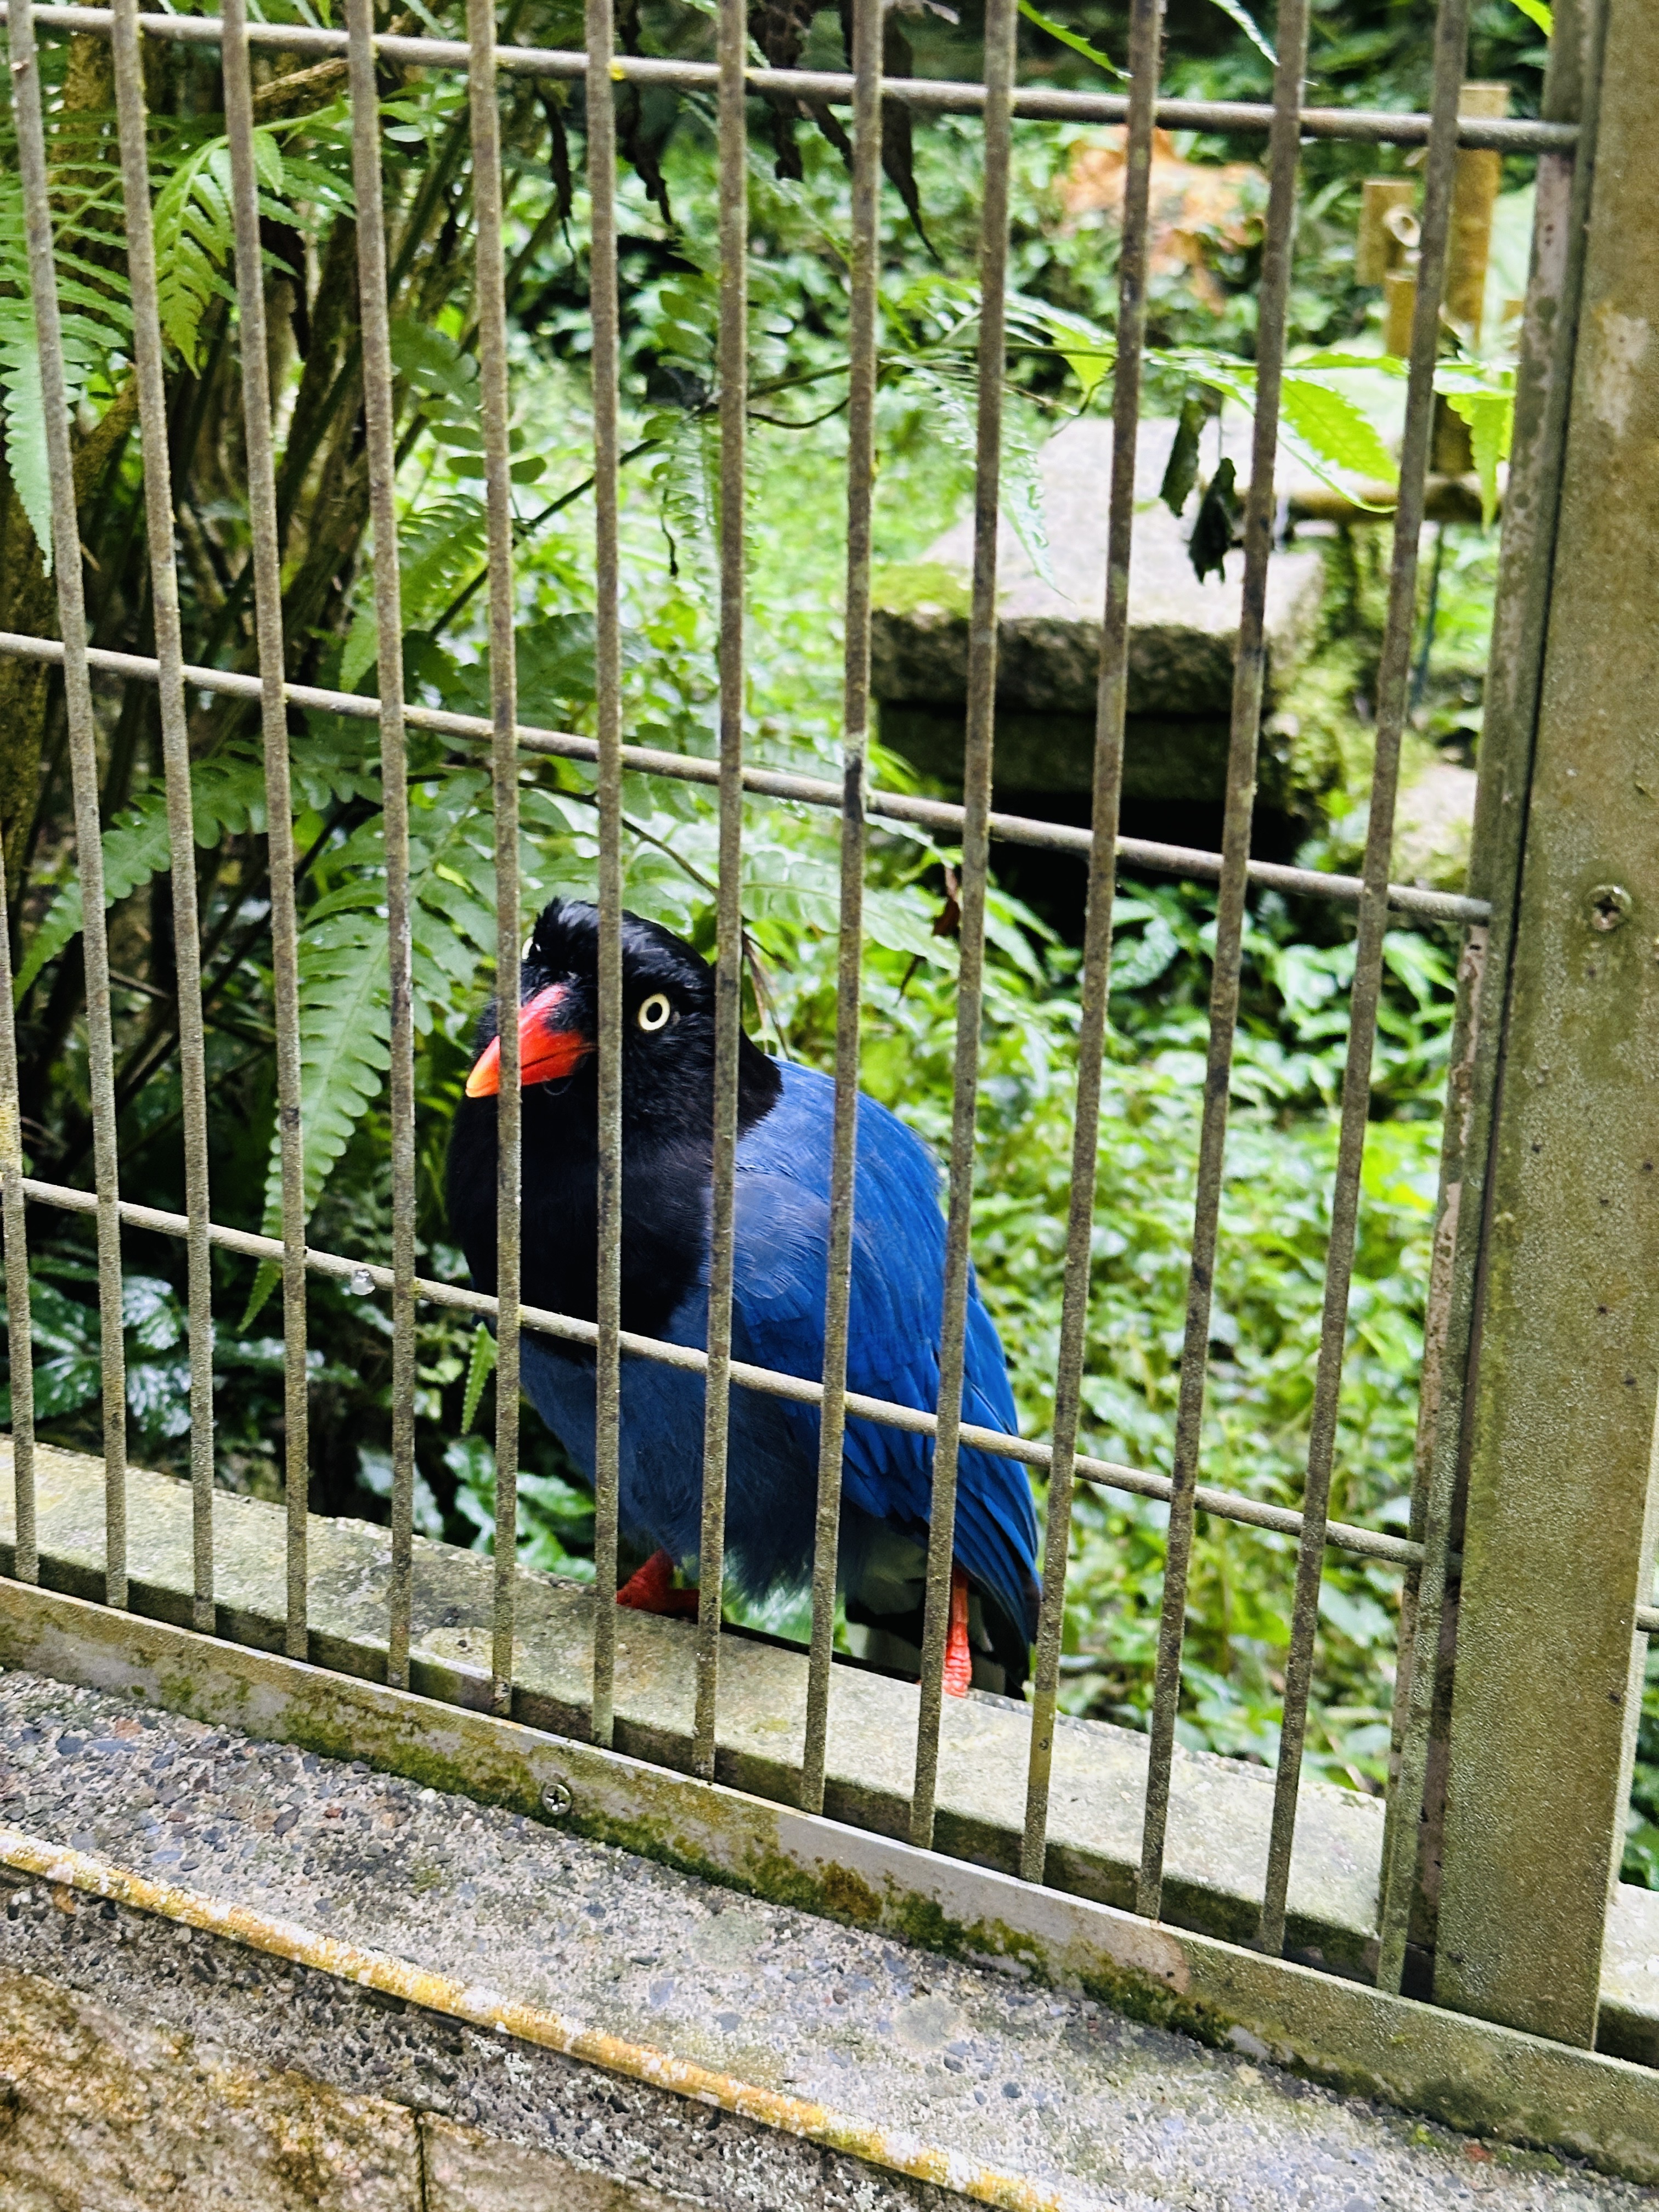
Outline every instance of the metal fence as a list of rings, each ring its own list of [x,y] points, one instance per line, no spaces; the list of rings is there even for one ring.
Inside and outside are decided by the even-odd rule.
[[[720,0],[717,67],[617,57],[611,0],[587,0],[586,52],[498,46],[491,0],[470,0],[466,44],[375,36],[370,0],[349,0],[342,31],[249,23],[245,0],[227,0],[222,20],[16,1],[6,9],[46,416],[62,641],[0,636],[0,650],[62,665],[79,838],[96,1188],[92,1194],[21,1175],[9,952],[0,933],[0,1148],[13,1366],[16,1576],[37,1579],[25,1209],[27,1203],[96,1216],[102,1328],[106,1597],[128,1603],[120,1239],[125,1227],[187,1243],[194,1483],[194,1625],[215,1627],[211,1250],[281,1262],[286,1354],[287,1651],[307,1654],[307,1278],[309,1272],[390,1292],[395,1358],[387,1680],[408,1686],[416,1309],[441,1304],[488,1318],[497,1334],[499,1389],[493,1696],[510,1711],[520,1333],[527,1328],[596,1352],[599,1419],[592,1739],[614,1729],[620,1358],[662,1360],[707,1376],[694,1771],[714,1773],[727,1407],[733,1384],[822,1409],[816,1562],[801,1804],[823,1806],[843,1425],[850,1416],[933,1437],[933,1503],[910,1837],[932,1845],[958,1451],[1005,1454],[1048,1484],[1021,1872],[1043,1880],[1069,1520],[1077,1481],[1168,1502],[1167,1553],[1137,1905],[1159,1914],[1194,1514],[1200,1511],[1297,1540],[1293,1626],[1258,1942],[1282,1951],[1322,1573],[1328,1547],[1395,1563],[1407,1571],[1378,1982],[1398,1989],[1411,1911],[1459,1463],[1478,1240],[1443,1196],[1430,1330],[1425,1478],[1410,1538],[1328,1516],[1382,957],[1389,915],[1464,926],[1446,1189],[1475,1188],[1494,1095],[1487,1032],[1477,1033],[1483,965],[1495,973],[1512,927],[1514,857],[1483,827],[1474,897],[1389,884],[1455,164],[1461,146],[1538,155],[1541,206],[1576,219],[1537,255],[1522,341],[1522,422],[1510,500],[1547,499],[1569,363],[1588,164],[1577,122],[1459,118],[1469,0],[1441,0],[1432,105],[1427,115],[1304,109],[1309,0],[1281,0],[1272,106],[1159,100],[1162,0],[1133,0],[1127,95],[1018,89],[1013,0],[988,0],[983,83],[883,82],[880,0],[857,0],[851,76],[754,69],[743,0]],[[514,679],[514,566],[497,82],[503,73],[718,90],[720,286],[719,404],[722,486],[717,763],[622,742],[618,547],[618,296],[612,100],[589,96],[594,490],[598,507],[596,738],[520,726]],[[501,1024],[499,1294],[486,1297],[415,1272],[415,1101],[405,732],[488,744],[494,774],[499,974],[519,962],[518,788],[521,757],[538,753],[595,764],[601,829],[598,1325],[523,1306],[519,1294],[520,1040]],[[1364,871],[1358,878],[1253,861],[1249,853],[1264,679],[1266,597],[1301,146],[1309,137],[1425,148],[1419,267]],[[1222,850],[1197,852],[1118,836],[1148,259],[1150,157],[1156,125],[1261,132],[1270,180],[1258,307],[1255,407]],[[1127,122],[1110,512],[1091,831],[993,812],[999,468],[1013,118]],[[747,100],[757,90],[851,108],[854,158],[844,774],[838,782],[747,765],[743,756]],[[870,787],[866,752],[882,103],[983,117],[983,240],[969,709],[961,806]],[[1252,884],[1358,908],[1339,1155],[1330,1194],[1323,1316],[1301,1510],[1198,1484],[1228,1101]],[[286,682],[249,56],[257,46],[349,60],[381,697],[377,701]],[[1170,1476],[1091,1458],[1078,1448],[1116,864],[1216,881],[1219,887],[1207,1063],[1175,1453]],[[403,695],[391,364],[375,53],[468,76],[477,210],[492,713],[487,723],[407,703]],[[1087,905],[1071,1196],[1053,1437],[1026,1442],[961,1421],[989,843],[1046,848],[1087,866]],[[740,860],[744,804],[767,798],[836,810],[842,820],[832,1221],[825,1369],[819,1381],[749,1367],[732,1358]],[[938,1413],[874,1401],[846,1389],[866,825],[887,818],[947,831],[961,846],[961,953]],[[717,1075],[707,1352],[636,1337],[620,1329],[622,777],[624,770],[710,785],[719,794]],[[307,1249],[303,1201],[295,893],[287,717],[292,707],[379,720],[387,867],[394,1233],[390,1267]],[[259,667],[257,677],[185,665],[144,124],[142,42],[199,40],[222,50]],[[37,32],[106,34],[113,45],[157,652],[153,659],[88,648],[51,228]],[[268,794],[283,1234],[279,1242],[215,1224],[211,1209],[185,689],[203,684],[259,700]],[[188,1206],[183,1216],[123,1202],[118,1179],[92,684],[102,674],[157,685],[169,796]],[[1517,727],[1537,710],[1541,623],[1536,529],[1505,554],[1498,704]]]

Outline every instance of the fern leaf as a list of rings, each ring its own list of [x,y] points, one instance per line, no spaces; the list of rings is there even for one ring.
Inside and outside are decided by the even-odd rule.
[[[496,1364],[496,1340],[485,1324],[480,1322],[477,1328],[471,1349],[465,1381],[462,1428],[463,1434],[470,1432],[475,1422],[485,1385]]]
[[[168,178],[156,200],[154,215],[160,319],[167,343],[190,368],[198,367],[198,341],[202,319],[215,297],[234,301],[234,292],[221,274],[234,249],[234,226],[229,189],[228,141],[217,138],[202,146]]]
[[[705,608],[713,612],[718,599],[719,459],[714,425],[704,417],[684,414],[656,418],[647,427],[647,435],[663,434],[665,447],[653,471],[665,533],[669,539],[672,565]]]
[[[298,948],[305,1210],[308,1218],[354,1128],[379,1097],[390,1059],[389,976],[384,909],[384,842],[378,820],[356,830],[332,860],[338,882],[308,909]],[[410,842],[415,1022],[422,1034],[473,984],[479,965],[494,953],[495,884],[486,774],[462,769],[416,794]],[[267,1175],[265,1234],[281,1233],[280,1140],[273,1130]]]
[[[377,1097],[390,1060],[387,960],[384,923],[372,908],[359,908],[308,927],[301,936],[299,951],[302,1128],[304,1141],[303,1205],[308,1218],[331,1169],[344,1152],[354,1127]],[[267,1178],[264,1234],[280,1235],[282,1191],[280,1138],[275,1132]]]
[[[50,575],[52,548],[52,509],[45,414],[33,309],[29,304],[9,301],[0,311],[0,376],[6,433],[6,459],[13,484]]]
[[[197,845],[209,849],[216,847],[226,835],[264,828],[264,772],[257,758],[246,752],[229,752],[194,766],[191,776],[192,810]],[[171,866],[165,787],[159,785],[148,791],[111,824],[102,838],[106,907],[128,896]],[[66,882],[33,932],[13,982],[16,1004],[45,967],[61,954],[85,925],[79,876]]]

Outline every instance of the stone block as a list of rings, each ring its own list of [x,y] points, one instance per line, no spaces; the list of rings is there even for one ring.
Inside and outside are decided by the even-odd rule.
[[[998,781],[1004,787],[1062,791],[1089,788],[1106,560],[1112,441],[1110,423],[1087,417],[1066,424],[1045,447],[1040,462],[1049,548],[1049,576],[1042,576],[1005,517],[999,533]],[[1130,586],[1126,797],[1217,802],[1223,795],[1243,555],[1231,554],[1225,578],[1196,579],[1186,549],[1196,501],[1180,521],[1157,498],[1176,430],[1172,422],[1143,422],[1137,449],[1137,506]],[[872,677],[885,740],[928,774],[958,781],[967,684],[972,523],[963,520],[941,536],[916,564],[884,570],[876,579]],[[1291,549],[1272,556],[1267,589],[1268,703],[1316,639],[1324,594],[1324,563],[1318,550]],[[1285,811],[1298,811],[1295,761],[1264,758],[1264,800]],[[1220,435],[1242,477],[1248,475],[1248,422],[1225,420]],[[1214,467],[1213,429],[1206,432],[1205,470]]]
[[[648,2185],[576,2168],[526,2146],[489,2138],[477,2130],[434,2115],[423,2115],[422,2124],[424,2191],[421,2212],[670,2212],[690,2200],[669,2197]]]
[[[415,2115],[374,2096],[353,2095],[289,2072],[265,2073],[184,2031],[138,2019],[27,1973],[0,1969],[0,2212],[65,2212],[70,2206],[102,2212],[152,2212],[160,2203],[191,2212],[418,2212],[421,2201]]]

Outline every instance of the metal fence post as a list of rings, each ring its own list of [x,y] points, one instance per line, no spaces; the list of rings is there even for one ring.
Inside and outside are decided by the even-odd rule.
[[[1611,0],[1588,243],[1486,1205],[1435,1973],[1436,1998],[1456,2008],[1587,2047],[1594,2042],[1608,1886],[1617,1876],[1644,1645],[1632,1634],[1651,1567],[1650,1472],[1659,1376],[1659,771],[1650,703],[1659,692],[1659,636],[1646,556],[1659,507],[1659,235],[1650,221],[1653,117],[1659,97],[1659,17],[1645,0]]]

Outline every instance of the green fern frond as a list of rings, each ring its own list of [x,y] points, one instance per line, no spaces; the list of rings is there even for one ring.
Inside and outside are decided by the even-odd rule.
[[[437,500],[402,520],[399,526],[400,581],[405,632],[425,629],[451,602],[461,586],[477,570],[485,552],[486,518],[483,503],[467,493],[457,493]],[[342,658],[340,689],[353,691],[378,657],[372,564],[368,565],[359,590],[358,606]]]
[[[298,948],[305,1210],[308,1218],[357,1124],[380,1097],[390,1058],[389,972],[385,916],[385,853],[379,818],[357,829],[331,859],[329,885],[307,911]],[[413,794],[410,849],[414,1020],[422,1036],[474,988],[478,969],[495,951],[495,890],[489,776],[478,769],[457,769]],[[281,1231],[280,1143],[273,1129],[267,1174],[264,1234]],[[275,1284],[276,1271],[262,1267],[249,1310],[251,1318]]]
[[[646,435],[663,439],[664,451],[653,471],[664,531],[669,540],[673,567],[696,598],[712,614],[718,599],[719,455],[717,428],[712,417],[683,413],[655,416],[646,425]]]
[[[198,368],[202,325],[209,307],[216,299],[234,303],[234,293],[226,274],[234,249],[228,140],[218,136],[193,143],[181,132],[159,143],[154,165],[166,175],[154,207],[160,316],[165,340],[189,368]],[[261,128],[252,133],[260,212],[267,220],[313,234],[320,221],[350,213],[354,205],[349,176],[322,161],[285,154],[273,129]],[[295,118],[313,125],[316,118]]]
[[[32,303],[9,301],[0,305],[0,408],[5,427],[5,458],[15,489],[50,574],[52,564],[52,503],[46,433],[46,419]]]
[[[229,751],[195,765],[191,774],[192,814],[198,846],[216,848],[226,836],[264,828],[263,769],[258,758],[245,751]],[[113,906],[171,866],[165,787],[157,784],[115,819],[102,838],[106,906]],[[65,882],[33,933],[14,981],[17,1003],[48,963],[58,957],[81,932],[85,920],[79,875]]]
[[[480,1322],[476,1330],[471,1347],[465,1386],[462,1431],[464,1434],[471,1431],[474,1425],[485,1385],[496,1364],[496,1340],[485,1324]]]
[[[0,421],[4,424],[6,466],[49,572],[52,560],[52,509],[44,410],[20,181],[15,173],[0,173]],[[77,251],[77,243],[99,235],[85,226],[97,195],[88,195],[56,219],[54,255],[68,398],[72,409],[127,349],[133,319],[125,277]]]
[[[155,201],[154,217],[160,319],[164,338],[189,368],[198,368],[200,324],[215,298],[234,302],[234,292],[221,273],[233,254],[234,235],[228,144],[223,138],[204,143],[167,179]]]

